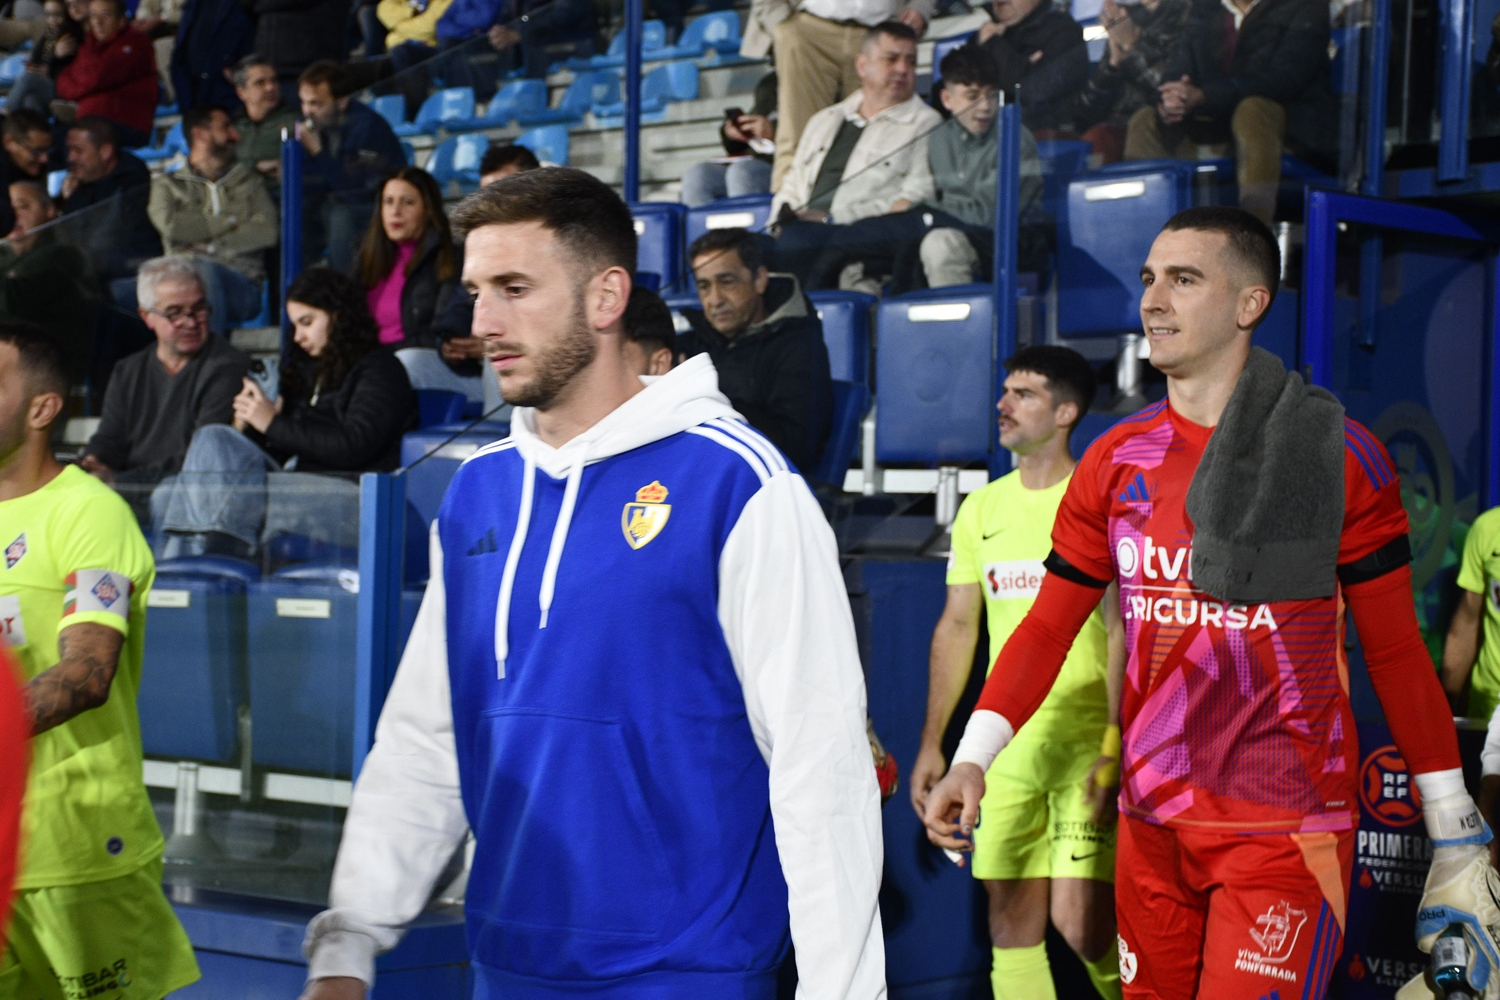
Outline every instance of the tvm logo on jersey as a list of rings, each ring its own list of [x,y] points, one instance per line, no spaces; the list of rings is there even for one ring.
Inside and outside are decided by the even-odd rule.
[[[1274,631],[1278,627],[1268,604],[1251,606],[1179,596],[1178,581],[1191,584],[1191,546],[1168,547],[1159,545],[1149,536],[1141,536],[1140,543],[1128,536],[1118,538],[1115,548],[1115,558],[1121,585],[1122,617],[1127,620],[1141,620],[1163,625],[1188,626],[1198,624],[1232,630],[1264,628]],[[1175,596],[1152,596],[1153,592],[1167,591]]]

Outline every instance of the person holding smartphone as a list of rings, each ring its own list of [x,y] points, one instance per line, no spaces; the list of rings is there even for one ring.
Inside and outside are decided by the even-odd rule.
[[[738,108],[727,108],[721,134],[726,156],[692,166],[683,174],[681,200],[690,209],[724,198],[769,193],[775,146],[777,90],[777,75],[771,72],[762,77],[755,88],[753,105],[748,115]]]

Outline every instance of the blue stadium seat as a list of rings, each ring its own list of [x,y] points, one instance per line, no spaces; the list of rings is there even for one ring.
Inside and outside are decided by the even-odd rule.
[[[426,169],[442,188],[455,181],[461,188],[468,189],[478,185],[481,160],[488,147],[488,140],[483,134],[471,133],[449,137],[436,147],[427,162]]]
[[[1079,140],[1047,140],[1036,143],[1043,171],[1044,190],[1043,199],[1044,207],[1056,217],[1068,184],[1076,175],[1086,170],[1092,147],[1089,143]]]
[[[460,126],[473,119],[475,108],[474,90],[470,87],[450,87],[435,92],[424,101],[413,122],[392,127],[398,136],[408,136],[433,132],[451,122]]]
[[[419,407],[419,428],[425,428],[450,424],[461,420],[467,398],[463,393],[439,389],[417,389],[416,393]]]
[[[371,109],[384,118],[394,131],[406,126],[405,113],[405,99],[400,95],[386,95],[375,97],[370,103]]]
[[[582,122],[585,115],[595,104],[618,101],[620,92],[620,74],[611,70],[597,70],[579,74],[566,90],[556,107],[529,111],[517,115],[518,122],[523,126],[550,124],[560,124],[573,125]]]
[[[921,291],[881,301],[878,312],[879,349],[876,356],[877,409],[876,450],[878,462],[893,464],[948,465],[987,461],[994,422],[994,321],[993,288],[988,285],[969,285]]]
[[[622,27],[612,38],[605,54],[586,57],[574,57],[566,61],[567,68],[576,71],[622,67],[625,62],[625,32]],[[666,47],[667,34],[665,24],[659,20],[653,19],[642,22],[642,56],[646,61],[661,58],[658,53]]]
[[[685,60],[663,64],[653,69],[643,77],[641,87],[641,109],[643,122],[657,122],[665,119],[667,107],[671,102],[695,100],[699,93],[698,68],[694,62]],[[626,103],[617,97],[606,102],[593,104],[592,111],[598,127],[613,128],[623,125]]]
[[[833,419],[822,457],[811,478],[841,488],[847,471],[859,448],[860,424],[869,406],[869,390],[864,384],[835,379],[833,383],[834,398]]]
[[[478,425],[454,438],[461,426],[432,427],[403,435],[400,463],[406,468],[406,501],[425,525],[436,516],[448,484],[459,465],[481,447],[509,436],[509,423],[487,423]]]
[[[686,27],[676,44],[659,51],[652,57],[662,59],[695,58],[710,52],[727,55],[738,53],[741,43],[741,32],[739,15],[734,10],[724,10],[702,15]]]
[[[808,293],[822,323],[824,339],[828,349],[831,375],[834,380],[857,383],[869,387],[870,327],[871,313],[876,301],[873,296],[856,292],[827,290]]]
[[[178,114],[179,110],[178,106],[175,102],[170,104],[157,105],[154,114],[156,118]]]
[[[644,202],[631,205],[638,241],[638,270],[658,274],[661,278],[660,290],[663,294],[680,289],[684,270],[683,222],[686,210],[678,203]]]
[[[704,206],[688,210],[685,225],[685,237],[687,246],[710,229],[733,228],[744,228],[754,232],[763,232],[770,220],[770,208],[773,198],[770,194],[720,199]]]
[[[0,59],[0,86],[9,86],[15,83],[25,71],[24,67],[28,58],[27,54],[20,52]]]
[[[238,708],[247,703],[246,654],[246,585],[260,575],[253,565],[228,558],[201,557],[161,561],[148,602],[149,610],[141,681],[137,701],[144,752],[150,756],[233,763],[238,745]]]
[[[951,51],[964,45],[977,33],[975,31],[936,40],[933,44],[932,63],[932,83],[934,87],[940,82],[941,78],[940,66],[943,58]]]
[[[414,145],[407,140],[399,140],[407,166],[416,166],[416,151]]]
[[[67,173],[66,169],[47,172],[47,188],[49,196],[54,199],[60,198],[64,180],[66,179]]]
[[[144,161],[151,162],[170,158],[179,154],[187,155],[188,151],[188,145],[183,130],[182,122],[178,120],[167,133],[160,146],[140,148],[132,151],[136,156]]]
[[[568,165],[570,142],[568,126],[562,125],[550,125],[530,129],[516,138],[515,144],[528,148],[545,164],[564,166]]]
[[[505,127],[524,113],[545,110],[547,105],[547,87],[545,81],[540,79],[523,79],[508,83],[498,91],[488,104],[484,114],[464,122],[445,123],[450,132],[461,129],[474,130]]]

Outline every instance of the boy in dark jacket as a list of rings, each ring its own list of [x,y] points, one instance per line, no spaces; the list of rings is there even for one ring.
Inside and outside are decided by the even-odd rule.
[[[683,360],[704,352],[710,355],[718,374],[720,390],[747,421],[772,441],[805,476],[817,467],[832,421],[833,397],[829,361],[819,318],[791,275],[770,275],[762,260],[755,235],[743,229],[710,230],[691,245],[689,255],[702,310],[682,310],[692,329],[678,336],[678,350]]]
[[[1009,101],[1018,88],[1024,123],[1033,130],[1064,126],[1065,114],[1074,95],[1082,89],[1088,78],[1088,54],[1081,27],[1070,15],[1040,0],[997,0],[992,4],[994,21],[981,27],[970,44],[979,46],[995,65],[995,81]]]
[[[1275,207],[1283,149],[1317,162],[1331,153],[1329,137],[1336,135],[1336,108],[1331,90],[1328,51],[1330,32],[1328,6],[1323,0],[1232,0],[1234,13],[1218,0],[1194,0],[1177,53],[1169,63],[1158,106],[1137,111],[1130,120],[1125,146],[1125,159],[1195,158],[1199,146],[1233,145],[1241,207],[1270,223]]]

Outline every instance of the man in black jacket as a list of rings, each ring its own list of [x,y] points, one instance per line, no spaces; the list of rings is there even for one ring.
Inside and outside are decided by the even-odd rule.
[[[1062,127],[1070,101],[1085,86],[1089,74],[1088,53],[1081,26],[1068,14],[1041,0],[994,0],[992,22],[981,26],[971,44],[978,45],[995,65],[997,84],[1010,101],[1018,88],[1024,125],[1033,130]]]
[[[68,171],[62,185],[62,209],[69,219],[64,222],[65,239],[84,249],[101,281],[133,280],[140,263],[162,253],[161,241],[147,214],[151,183],[151,172],[139,158],[121,148],[114,124],[102,118],[90,116],[76,120],[68,129],[66,140]]]
[[[678,336],[678,350],[683,360],[701,353],[709,354],[717,370],[720,390],[747,421],[770,439],[805,476],[818,464],[831,425],[833,399],[829,360],[819,318],[791,275],[770,275],[762,260],[755,235],[743,229],[710,230],[691,245],[689,255],[702,310],[682,310],[692,329]]]
[[[1089,141],[1107,164],[1122,159],[1125,133],[1130,117],[1141,108],[1155,108],[1160,99],[1159,88],[1166,79],[1164,74],[1177,49],[1190,7],[1190,0],[1143,0],[1139,3],[1123,5],[1113,0],[1104,0],[1100,20],[1109,33],[1106,55],[1093,71],[1086,86],[1075,97],[1068,116],[1083,139]]]
[[[1139,110],[1130,120],[1125,146],[1125,159],[1194,158],[1200,147],[1233,144],[1241,207],[1270,222],[1274,213],[1283,150],[1325,166],[1336,135],[1337,110],[1331,90],[1328,51],[1330,30],[1327,0],[1194,0],[1180,44],[1168,67],[1158,106]]]

